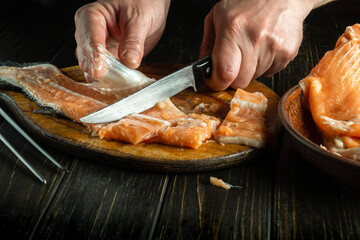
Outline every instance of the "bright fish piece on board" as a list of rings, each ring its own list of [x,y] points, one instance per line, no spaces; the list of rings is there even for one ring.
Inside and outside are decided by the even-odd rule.
[[[265,146],[266,136],[265,116],[267,107],[267,98],[262,93],[258,92],[253,93],[247,92],[238,88],[231,102],[231,107],[229,112],[219,128],[215,133],[215,138],[222,144],[242,144],[258,148]]]

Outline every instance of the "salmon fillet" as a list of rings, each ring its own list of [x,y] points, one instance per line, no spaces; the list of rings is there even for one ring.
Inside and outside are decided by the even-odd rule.
[[[220,129],[216,132],[222,122],[217,118],[203,114],[186,114],[178,109],[169,99],[160,102],[153,107],[139,114],[132,114],[116,122],[103,124],[84,124],[87,128],[102,139],[115,140],[135,144],[146,142],[158,143],[175,146],[197,149],[206,141],[214,139],[214,132],[221,143],[229,143],[246,144],[250,146],[261,147],[264,143],[264,119],[262,115],[266,109],[266,99],[261,93],[248,93],[239,89],[231,102],[231,109]],[[63,114],[78,123],[79,119],[120,99],[122,95],[115,91],[100,91],[98,85],[95,89],[94,84],[80,83],[73,80],[62,74],[60,70],[51,64],[40,64],[27,67],[12,67],[4,66],[0,67],[0,86],[5,82],[22,89],[26,94],[37,102],[40,106],[49,107]]]
[[[99,134],[100,138],[112,139],[129,143],[133,144],[137,144],[158,136],[160,135],[171,125],[170,122],[166,121],[156,118],[147,116],[143,114],[133,114],[123,118],[117,122],[108,124],[100,129]]]
[[[99,133],[100,138],[103,138],[117,140],[129,143],[136,144],[156,138],[161,136],[166,129],[171,126],[172,122],[180,118],[186,117],[186,115],[177,108],[168,98],[156,104],[154,107],[153,107],[145,111],[140,114],[134,114],[127,116],[116,122],[108,124],[107,126],[102,127]]]
[[[215,131],[220,124],[220,120],[214,117],[202,114],[191,114],[187,117],[178,119],[173,122],[172,126],[165,130],[159,137],[154,139],[154,142],[162,143],[168,145],[191,148],[196,149],[202,145],[205,141],[211,139]]]
[[[309,75],[300,81],[299,84],[303,92],[305,106],[311,111],[312,117],[323,137],[326,148],[331,151],[355,160],[359,159],[360,151],[355,151],[360,145],[360,99],[359,95],[360,83],[360,25],[356,24],[346,28],[345,32],[340,36],[333,50],[327,52],[319,62],[312,70]]]
[[[39,105],[49,107],[78,122],[80,118],[100,109],[117,100],[116,95],[105,95],[82,83],[76,82],[62,74],[60,70],[53,65],[49,64],[42,64],[23,68],[0,66],[0,78],[6,79],[7,83],[20,88],[29,96],[36,101]]]
[[[140,114],[134,114],[126,117],[117,122],[108,125],[100,130],[99,134],[101,138],[118,140],[134,144],[145,142],[160,143],[173,146],[193,148],[196,149],[205,141],[211,138],[215,130],[220,124],[220,120],[216,118],[205,115],[193,114],[187,115],[179,110],[168,98]]]
[[[231,102],[230,110],[225,119],[219,128],[215,133],[215,138],[222,144],[242,144],[258,148],[265,146],[266,131],[265,120],[265,115],[267,107],[267,98],[263,94],[258,92],[252,93],[247,92],[238,88]]]

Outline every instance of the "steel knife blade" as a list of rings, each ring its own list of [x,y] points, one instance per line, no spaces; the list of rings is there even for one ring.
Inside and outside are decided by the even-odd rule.
[[[211,57],[207,56],[186,67],[179,70],[161,79],[117,102],[79,119],[84,123],[104,123],[116,121],[130,114],[142,112],[152,107],[157,103],[176,94],[189,87],[193,87],[196,92],[197,89],[205,79],[211,77],[212,68]]]

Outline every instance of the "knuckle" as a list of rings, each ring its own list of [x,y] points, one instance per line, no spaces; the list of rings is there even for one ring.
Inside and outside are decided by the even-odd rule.
[[[235,78],[236,78],[237,74],[231,67],[220,67],[217,72],[218,80],[225,84],[227,84],[232,83]]]
[[[93,3],[89,4],[87,4],[79,8],[76,12],[74,18],[76,23],[81,17],[81,16],[86,15],[87,15],[87,14],[92,7]]]
[[[122,43],[123,49],[133,49],[139,51],[143,49],[144,44],[144,40],[141,38],[137,36],[132,36],[127,39],[125,39]]]
[[[85,5],[79,8],[75,13],[74,18],[76,24],[80,19],[84,18],[88,18],[89,16],[96,17],[94,18],[101,16],[102,13],[100,12],[104,10],[104,8],[101,4],[97,2],[93,2]]]
[[[296,57],[298,53],[299,48],[297,46],[289,44],[286,44],[286,47],[282,48],[280,56],[280,59],[281,61],[286,63],[285,67],[286,66],[288,62]]]
[[[288,61],[293,59],[298,53],[299,48],[296,44],[292,43],[287,40],[280,37],[274,34],[267,34],[266,38],[265,38],[268,45],[269,51],[277,55],[279,60],[283,62],[288,62]]]
[[[239,38],[239,34],[245,29],[245,23],[238,17],[229,15],[228,18],[226,27],[227,33],[230,39],[237,39]]]

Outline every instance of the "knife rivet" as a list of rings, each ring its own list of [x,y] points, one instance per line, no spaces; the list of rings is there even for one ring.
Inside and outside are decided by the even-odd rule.
[[[210,67],[206,68],[206,73],[209,74],[210,72]]]

